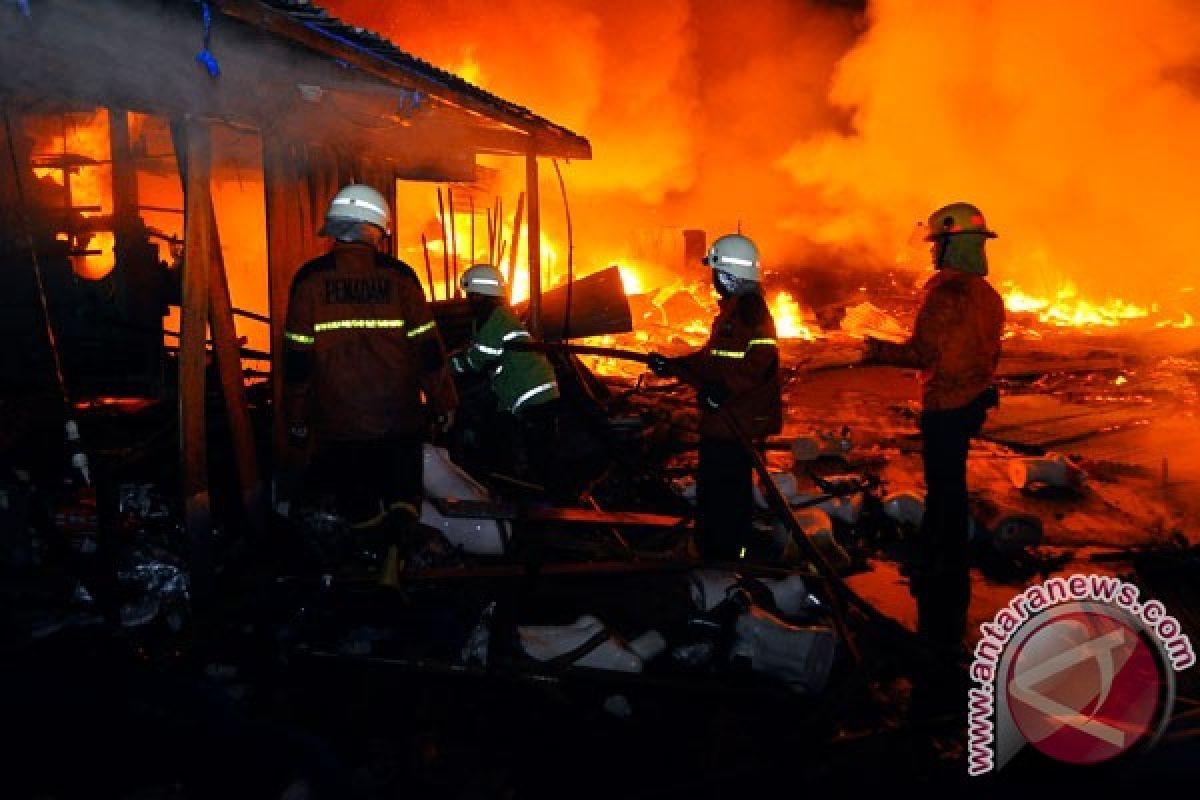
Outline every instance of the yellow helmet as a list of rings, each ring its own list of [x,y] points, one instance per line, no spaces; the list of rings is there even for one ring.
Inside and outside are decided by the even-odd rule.
[[[926,241],[934,241],[940,237],[958,234],[978,234],[988,238],[996,238],[997,234],[988,229],[982,212],[974,205],[963,202],[957,202],[945,206],[933,212],[928,219],[928,231],[925,237]]]

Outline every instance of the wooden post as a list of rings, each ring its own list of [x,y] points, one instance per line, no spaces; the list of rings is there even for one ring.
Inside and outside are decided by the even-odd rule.
[[[273,461],[278,465],[286,451],[286,432],[281,411],[283,398],[283,356],[284,328],[291,276],[299,266],[302,247],[297,238],[301,235],[298,227],[299,197],[308,191],[296,180],[292,154],[287,146],[264,135],[262,145],[268,256],[268,283],[270,314],[270,339],[273,415],[272,440]]]
[[[536,148],[532,135],[530,134],[529,149],[526,155],[526,189],[528,209],[528,238],[529,288],[529,331],[536,339],[541,337],[541,293],[540,208],[538,170]],[[518,230],[514,235],[514,240],[519,234]]]
[[[128,112],[122,109],[109,108],[110,147],[112,167],[113,216],[116,220],[115,228],[118,237],[125,232],[131,220],[137,215],[138,197],[137,176],[131,153],[128,122]]]
[[[212,589],[211,522],[207,468],[205,395],[206,351],[205,347],[213,237],[209,183],[211,147],[210,132],[205,122],[189,119],[180,124],[182,135],[175,140],[185,142],[186,183],[185,252],[182,281],[181,324],[178,372],[181,472],[181,485],[184,503],[186,531],[191,553],[193,595],[198,609],[208,604]]]
[[[209,294],[209,321],[213,343],[213,350],[223,393],[244,511],[252,533],[256,535],[265,532],[266,518],[265,498],[241,364],[240,349],[233,314],[229,288],[215,215],[210,196],[211,240],[212,255]]]
[[[516,274],[520,240],[520,231],[523,221],[525,198],[525,193],[521,192],[518,197],[517,207],[515,213],[512,226],[513,235],[508,269],[505,275],[506,288],[511,302],[511,294]]]
[[[436,301],[436,287],[433,276],[426,234],[422,231],[421,238],[425,268],[430,297],[430,301]]]
[[[214,356],[222,391],[244,513],[252,534],[259,535],[265,530],[266,521],[262,479],[242,371],[240,347],[236,331],[233,310],[210,186],[205,184],[205,199],[207,204],[210,269],[208,288],[208,307],[207,314]],[[192,164],[181,155],[189,150],[185,140],[177,149],[177,158],[181,177],[186,185]]]
[[[451,295],[449,257],[449,248],[444,201],[441,187],[439,186],[437,191],[439,214],[439,219],[441,223],[442,237],[443,269],[443,275],[445,298],[449,299]]]
[[[449,243],[454,293],[454,297],[461,297],[461,292],[458,284],[459,260],[457,248],[457,226],[452,188],[447,187],[447,198],[450,232],[450,239]]]

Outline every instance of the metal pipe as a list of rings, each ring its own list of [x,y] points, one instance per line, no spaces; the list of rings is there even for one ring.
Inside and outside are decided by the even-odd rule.
[[[429,288],[431,300],[436,300],[436,287],[433,278],[429,252],[428,249],[427,237],[423,231],[421,237],[427,281]]]
[[[454,206],[454,202],[452,189],[447,187],[447,199],[449,215],[450,243],[450,248],[453,280],[454,296],[457,297],[461,295],[458,285],[458,280],[459,268],[457,247],[456,220]]]
[[[443,277],[445,293],[444,298],[449,299],[451,295],[449,258],[445,211],[441,186],[438,186],[437,191],[439,214],[439,219],[441,223],[442,233],[443,273]]]
[[[526,155],[526,191],[528,195],[528,240],[527,244],[529,272],[529,331],[536,338],[541,337],[541,246],[539,184],[537,154],[535,146],[530,136],[530,147]]]

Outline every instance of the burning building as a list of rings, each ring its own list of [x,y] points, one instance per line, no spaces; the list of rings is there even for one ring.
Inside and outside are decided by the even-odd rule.
[[[333,192],[346,181],[370,182],[394,198],[407,182],[476,184],[479,154],[515,156],[528,180],[525,220],[535,281],[539,256],[538,158],[590,158],[590,146],[584,138],[400,50],[382,38],[337,21],[307,3],[133,3],[45,2],[4,8],[4,167],[4,365],[5,385],[37,392],[60,382],[74,404],[112,396],[163,397],[163,348],[178,352],[178,387],[184,421],[182,447],[189,495],[204,495],[204,370],[209,329],[248,490],[257,469],[245,415],[243,360],[278,366],[287,289],[292,273],[321,247],[314,232]]]
[[[864,337],[902,342],[911,334],[928,261],[912,223],[953,199],[977,201],[1000,236],[987,252],[1008,315],[995,377],[1002,401],[969,449],[972,624],[990,618],[1022,584],[1075,571],[1135,575],[1194,633],[1198,461],[1195,265],[1185,219],[1200,212],[1187,185],[1200,163],[1186,154],[1197,129],[1195,11],[1171,0],[1144,2],[1133,21],[1082,4],[1023,0],[924,5],[884,0],[594,2],[525,0],[368,3],[357,0],[174,0],[0,0],[0,337],[0,410],[16,412],[0,444],[19,451],[20,428],[65,398],[104,461],[136,460],[147,441],[180,467],[166,472],[58,500],[41,523],[91,553],[136,543],[141,561],[117,574],[140,589],[111,610],[143,660],[186,661],[178,621],[223,590],[224,619],[207,619],[207,675],[229,674],[211,640],[235,650],[270,721],[302,719],[341,746],[288,762],[287,777],[344,759],[378,782],[377,793],[590,794],[668,795],[702,788],[738,794],[804,781],[891,791],[938,720],[911,716],[909,687],[935,660],[912,632],[909,562],[925,508],[914,370],[862,362]],[[398,212],[391,249],[418,273],[447,339],[471,326],[455,277],[472,262],[495,264],[556,367],[577,426],[555,429],[556,450],[599,454],[574,503],[548,503],[543,488],[459,456],[496,418],[459,411],[458,434],[426,445],[424,521],[434,543],[403,563],[396,548],[364,582],[331,569],[327,552],[360,544],[341,519],[323,509],[265,515],[264,480],[292,478],[277,418],[283,327],[290,278],[321,247],[315,233],[332,193],[351,180],[382,188]],[[705,344],[718,303],[702,259],[715,237],[737,229],[762,247],[763,291],[779,336],[752,340],[776,350],[785,416],[783,433],[741,443],[756,471],[754,531],[735,561],[696,568],[697,388],[647,368]],[[28,482],[0,471],[0,523],[20,515]],[[73,611],[95,608],[96,568],[68,587]],[[484,377],[458,391],[489,411]],[[150,619],[166,626],[165,640],[143,646]],[[245,742],[201,729],[212,748]],[[1128,68],[1100,81],[1116,52]],[[163,502],[152,477],[184,501]],[[500,95],[546,110],[555,124]],[[243,530],[254,551],[229,544]]]

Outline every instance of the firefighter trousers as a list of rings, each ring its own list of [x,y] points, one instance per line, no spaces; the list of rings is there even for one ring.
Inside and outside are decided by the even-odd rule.
[[[720,561],[736,561],[748,539],[753,517],[753,461],[740,442],[703,437],[699,445],[699,466],[697,476],[697,524],[696,543],[700,556],[705,560]]]
[[[967,461],[970,439],[978,434],[986,415],[986,407],[978,401],[958,409],[922,412],[920,419],[924,476],[927,489],[926,508],[917,540],[917,563],[913,565],[910,589],[918,606],[918,631],[937,644],[952,649],[960,647],[964,636],[970,597],[970,581],[968,555],[969,516],[967,482]]]

